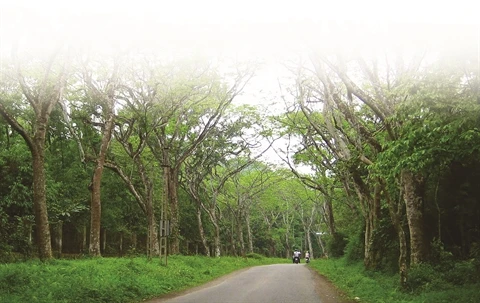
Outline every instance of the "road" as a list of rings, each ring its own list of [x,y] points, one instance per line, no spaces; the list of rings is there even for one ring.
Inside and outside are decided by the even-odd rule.
[[[148,301],[148,303],[243,303],[253,303],[257,302],[266,303],[344,303],[348,302],[341,298],[333,286],[315,272],[303,264],[278,264],[274,265],[259,266],[239,271],[216,280],[200,287],[195,288],[179,294],[163,297]]]

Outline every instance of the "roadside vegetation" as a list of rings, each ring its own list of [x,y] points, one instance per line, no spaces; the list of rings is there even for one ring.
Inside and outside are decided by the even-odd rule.
[[[122,51],[115,56],[65,45],[52,49],[46,44],[40,56],[22,45],[7,51],[13,55],[2,57],[0,72],[0,262],[2,266],[1,290],[6,302],[70,301],[70,294],[86,302],[122,302],[150,296],[200,283],[238,268],[270,261],[252,258],[244,265],[246,255],[288,259],[294,249],[308,250],[314,259],[330,258],[317,264],[333,281],[359,299],[374,302],[411,299],[415,302],[480,301],[472,291],[480,279],[480,86],[478,28],[443,28],[438,33],[398,32],[393,28],[378,32],[377,44],[350,38],[366,36],[370,28],[348,28],[345,38],[320,30],[298,45],[298,52],[273,63],[279,72],[270,79],[278,84],[272,93],[255,82],[271,59],[238,62],[229,58],[198,58],[193,54],[169,59],[155,52]],[[173,255],[217,257],[221,258],[172,257],[172,267],[162,268],[155,261],[165,250]],[[74,255],[90,258],[71,262],[62,258]],[[134,255],[145,259],[109,259]]]
[[[480,283],[478,275],[478,261],[448,262],[434,266],[429,264],[420,264],[410,269],[408,282],[405,289],[399,288],[399,275],[394,272],[365,270],[363,263],[357,261],[353,263],[345,258],[313,260],[309,265],[336,285],[338,289],[355,301],[369,303],[449,303],[456,302],[473,303],[480,302]]]
[[[201,284],[236,270],[252,266],[287,262],[287,259],[273,258],[265,258],[259,255],[252,254],[245,258],[228,257],[214,258],[195,256],[169,256],[168,261],[168,266],[162,265],[159,259],[153,259],[149,260],[144,257],[118,258],[92,258],[72,260],[58,259],[47,262],[33,261],[5,264],[0,265],[0,302],[18,303],[31,302],[46,303],[69,302],[90,303],[109,302],[137,302],[169,293],[178,291]]]

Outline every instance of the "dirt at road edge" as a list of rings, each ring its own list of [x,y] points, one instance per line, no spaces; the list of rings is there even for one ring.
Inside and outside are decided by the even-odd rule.
[[[336,286],[325,277],[317,272],[316,270],[312,268],[307,266],[311,273],[312,277],[315,281],[316,287],[315,291],[319,296],[322,303],[353,303],[358,301],[348,299],[346,295],[342,292],[336,288]]]

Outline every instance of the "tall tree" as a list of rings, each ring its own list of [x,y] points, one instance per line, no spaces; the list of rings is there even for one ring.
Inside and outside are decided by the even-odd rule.
[[[242,90],[251,75],[249,70],[236,70],[235,74],[230,78],[231,84],[222,80],[219,73],[210,66],[194,64],[184,69],[191,74],[180,73],[174,69],[170,72],[174,75],[169,79],[161,78],[165,70],[149,70],[152,75],[152,80],[145,84],[152,93],[151,97],[156,106],[155,112],[157,116],[156,121],[160,121],[157,128],[153,129],[152,136],[149,145],[152,152],[165,169],[164,177],[167,187],[171,232],[171,253],[178,253],[180,236],[178,195],[179,175],[184,162],[210,134],[212,130],[222,118],[227,108],[235,98]]]
[[[14,56],[14,64],[10,75],[3,75],[3,82],[7,77],[11,77],[17,81],[18,86],[7,85],[3,87],[2,99],[0,103],[0,115],[22,136],[29,148],[32,155],[33,179],[33,201],[37,242],[40,259],[45,260],[52,258],[52,251],[46,197],[45,152],[45,141],[51,112],[63,97],[63,93],[66,86],[67,76],[67,61],[59,49],[37,64],[39,60],[32,60],[28,62],[21,62],[19,57]],[[33,117],[24,119],[20,118],[19,113],[14,109],[22,109],[25,101],[33,110]],[[22,95],[16,95],[16,88],[21,91]]]
[[[113,62],[113,67],[104,72],[111,75],[107,76],[105,81],[103,77],[98,69],[96,74],[91,68],[85,67],[83,77],[87,90],[87,95],[97,102],[101,110],[96,113],[102,121],[99,125],[102,133],[100,145],[98,152],[94,160],[95,166],[90,187],[91,193],[91,205],[90,209],[91,213],[90,231],[89,254],[93,256],[101,256],[100,242],[101,222],[101,181],[108,150],[112,137],[113,130],[115,125],[115,106],[117,98],[117,91],[119,84],[119,63],[118,59]]]

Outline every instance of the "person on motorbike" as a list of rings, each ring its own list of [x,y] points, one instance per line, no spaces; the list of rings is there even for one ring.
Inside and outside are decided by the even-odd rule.
[[[305,259],[307,263],[308,263],[310,259],[310,255],[309,251],[306,251],[305,255]]]
[[[293,254],[292,261],[294,264],[295,262],[295,258],[298,257],[299,261],[300,264],[300,260],[301,252],[297,249],[296,248]]]

